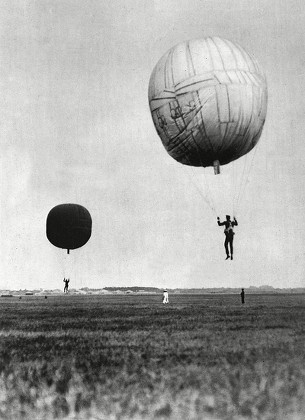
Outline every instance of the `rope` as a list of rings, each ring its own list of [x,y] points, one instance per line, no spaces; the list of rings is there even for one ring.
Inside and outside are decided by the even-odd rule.
[[[192,175],[189,174],[187,170],[187,174],[191,182],[198,192],[203,199],[213,212],[216,214],[216,210],[215,207],[209,188],[206,189],[207,193],[206,196],[203,192],[198,186],[194,179],[195,176],[194,169],[193,167],[190,167],[192,171]],[[203,171],[204,175],[206,174]],[[205,180],[205,175],[204,178]]]
[[[245,178],[247,163],[248,159],[248,155],[245,155],[243,167],[240,183],[236,182],[236,185],[238,185],[237,194],[234,198],[234,209],[237,211],[242,189],[244,180]]]
[[[259,147],[259,143],[255,148],[253,154],[250,165],[248,172],[247,178],[246,182],[244,186],[244,190],[241,192],[243,193],[245,189],[247,184],[250,180],[250,175],[252,171],[252,169],[254,162],[257,152],[257,151]]]
[[[215,201],[211,192],[209,184],[207,181],[206,175],[206,171],[204,168],[203,173],[204,177],[203,177],[205,184],[205,189],[210,200],[212,205],[211,204],[211,208],[215,215],[217,216],[216,206]]]
[[[237,198],[236,207],[236,208],[239,206],[240,202],[240,198],[243,197],[246,189],[247,184],[250,182],[250,176],[254,162],[255,156],[256,156],[259,145],[258,143],[254,149],[248,170],[246,171],[245,171],[247,160],[248,153],[246,156],[244,167],[243,176],[245,172],[246,172],[245,181],[241,183],[239,194]],[[244,179],[242,175],[242,182],[243,180]]]
[[[236,183],[236,163],[235,159],[232,163],[233,179],[233,202],[232,207],[233,205],[232,213],[233,211],[233,216],[234,216],[236,212],[235,204],[236,190],[237,192]]]

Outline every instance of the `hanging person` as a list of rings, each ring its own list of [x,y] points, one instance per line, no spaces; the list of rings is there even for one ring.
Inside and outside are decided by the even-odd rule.
[[[235,234],[233,230],[234,226],[238,226],[237,220],[234,216],[232,221],[231,222],[230,215],[226,215],[226,219],[224,222],[220,222],[220,218],[218,216],[217,218],[217,222],[219,226],[225,226],[225,231],[224,229],[225,236],[225,240],[224,245],[226,253],[226,260],[230,258],[230,256],[232,261],[233,259],[233,244],[234,234]],[[230,247],[230,251],[229,253],[229,249]]]

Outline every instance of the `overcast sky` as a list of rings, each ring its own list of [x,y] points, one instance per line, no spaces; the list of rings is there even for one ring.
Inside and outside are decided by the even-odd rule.
[[[237,287],[268,284],[277,287],[304,287],[305,167],[304,163],[305,99],[305,8],[302,0],[111,0],[1,0],[0,5],[0,50],[1,218],[0,289],[61,288],[63,275],[69,275],[72,287],[138,286],[177,287]],[[266,122],[237,214],[239,225],[235,230],[235,261],[224,261],[223,230],[216,225],[216,215],[207,204],[204,193],[199,193],[201,175],[197,170],[193,178],[189,168],[174,161],[165,151],[153,125],[148,105],[147,91],[151,72],[158,59],[171,47],[181,41],[209,36],[220,36],[240,44],[259,61],[266,73],[269,96]],[[86,245],[67,256],[64,251],[51,245],[46,238],[45,227],[47,214],[54,205],[71,202],[81,204],[90,211],[93,221],[92,237]],[[225,210],[219,215],[224,218]]]

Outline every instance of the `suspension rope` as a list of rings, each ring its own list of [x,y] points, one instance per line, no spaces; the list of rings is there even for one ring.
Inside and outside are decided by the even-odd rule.
[[[244,193],[247,185],[250,181],[250,176],[252,172],[252,168],[254,163],[255,157],[257,153],[258,146],[257,146],[254,151],[250,166],[249,170],[248,171],[247,181],[245,185],[244,184],[244,189],[242,193],[242,197]]]
[[[232,209],[233,216],[235,216],[236,211],[235,206],[235,200],[237,189],[236,183],[237,185],[236,178],[236,163],[235,159],[232,163],[233,179],[233,188],[232,194],[233,198]]]
[[[203,168],[203,172],[206,186],[208,187],[204,189],[207,191],[206,197],[204,194],[197,184],[194,180],[195,174],[195,170],[187,154],[185,156],[188,161],[193,174],[193,178],[189,176],[189,178],[201,196],[208,205],[212,211],[217,215],[216,211],[214,201],[210,192],[208,183],[206,182],[205,175],[205,168],[202,161],[200,153],[200,149],[197,143],[193,137],[193,139],[196,149],[198,158],[202,168]]]
[[[247,158],[244,165],[244,169],[242,177],[242,182],[244,179],[244,183],[243,181],[240,186],[240,190],[238,195],[236,205],[236,209],[238,206],[239,208],[241,196],[242,198],[245,192],[246,188],[246,187],[250,180],[250,176],[254,162],[255,156],[256,156],[259,145],[258,143],[254,149],[250,162],[250,165],[246,169]],[[247,153],[246,158],[248,155]],[[245,178],[244,176],[245,174]]]
[[[234,198],[234,207],[236,211],[237,211],[242,189],[243,183],[245,178],[247,163],[248,159],[248,155],[246,154],[244,158],[244,162],[242,172],[241,178],[239,183],[235,183],[237,184],[237,193]]]
[[[206,194],[204,194],[200,187],[198,185],[195,180],[195,171],[193,167],[189,167],[191,168],[192,175],[189,174],[188,171],[186,171],[189,178],[191,182],[198,192],[203,199],[213,212],[214,213],[216,214],[216,210],[215,207],[210,191],[208,187],[206,189]],[[205,178],[205,174],[203,171],[204,175],[204,179],[206,182]]]
[[[207,197],[208,196],[211,203],[211,208],[215,215],[217,216],[217,214],[215,200],[211,191],[210,188],[208,181],[207,182],[206,171],[204,167],[203,172],[203,177],[205,185],[205,189],[207,193]]]

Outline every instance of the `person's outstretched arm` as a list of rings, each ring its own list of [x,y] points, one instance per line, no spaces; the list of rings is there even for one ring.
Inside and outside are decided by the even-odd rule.
[[[238,223],[235,217],[234,218],[233,224],[236,226],[238,226]]]
[[[217,220],[218,226],[222,226],[225,225],[225,222],[220,222],[220,218],[218,216]]]

